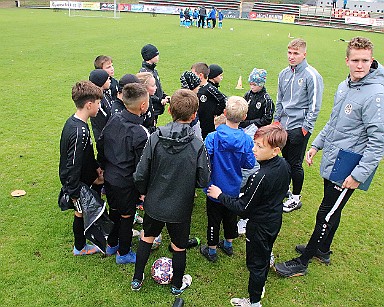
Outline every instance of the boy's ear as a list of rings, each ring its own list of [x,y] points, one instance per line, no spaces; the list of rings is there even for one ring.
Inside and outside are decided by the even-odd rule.
[[[195,120],[196,116],[197,116],[197,112],[196,112],[192,114],[190,118],[191,121]]]
[[[172,115],[171,113],[170,106],[168,106],[168,113]]]
[[[227,116],[227,111],[228,110],[224,109],[223,113],[226,118]]]
[[[273,150],[273,156],[275,156],[279,155],[279,154],[281,151],[280,147],[275,147]]]
[[[242,120],[244,121],[247,117],[247,114],[244,115]]]

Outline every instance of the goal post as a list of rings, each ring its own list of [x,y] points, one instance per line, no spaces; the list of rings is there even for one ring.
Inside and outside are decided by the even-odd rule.
[[[93,0],[88,1],[68,0],[68,17],[91,17],[114,18],[120,18],[120,12],[119,8],[120,0],[113,0],[113,2],[109,2],[91,1]]]

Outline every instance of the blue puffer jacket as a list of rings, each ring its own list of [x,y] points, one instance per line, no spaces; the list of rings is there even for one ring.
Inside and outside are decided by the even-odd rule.
[[[211,168],[211,180],[209,185],[213,184],[221,188],[223,193],[236,198],[239,195],[242,178],[241,168],[252,169],[255,163],[255,158],[252,150],[254,145],[252,138],[245,133],[242,129],[234,129],[224,124],[217,127],[216,131],[208,134],[205,140],[206,149],[210,158]],[[216,198],[211,200],[217,202]]]
[[[339,85],[334,100],[334,106],[329,120],[320,133],[313,142],[312,146],[319,150],[323,149],[323,154],[320,168],[321,176],[328,180],[338,153],[340,149],[347,149],[363,155],[362,159],[352,172],[351,176],[359,182],[364,182],[377,167],[384,154],[384,70],[383,66],[374,61],[368,74],[363,78],[357,82],[352,82],[349,77]]]

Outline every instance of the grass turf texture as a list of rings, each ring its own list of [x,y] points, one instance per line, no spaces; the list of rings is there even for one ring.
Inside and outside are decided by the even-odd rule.
[[[179,27],[178,16],[152,16],[144,14],[121,14],[121,19],[79,18],[68,18],[67,11],[4,9],[0,11],[0,59],[2,87],[0,98],[2,109],[2,120],[0,124],[0,204],[2,213],[0,217],[0,299],[2,306],[171,306],[174,299],[167,286],[158,286],[149,276],[150,264],[157,258],[170,255],[167,250],[168,236],[164,233],[164,244],[151,255],[146,271],[146,280],[140,292],[132,292],[129,285],[134,269],[133,265],[117,266],[114,257],[104,258],[98,256],[72,257],[72,212],[60,212],[56,202],[60,185],[58,177],[59,143],[60,133],[65,120],[75,111],[71,98],[71,87],[78,80],[87,79],[96,55],[105,54],[113,56],[116,79],[127,73],[136,73],[141,65],[140,48],[148,42],[159,47],[161,57],[158,68],[165,91],[170,94],[179,88],[179,76],[195,62],[219,63],[224,69],[224,79],[220,89],[228,95],[243,95],[248,88],[246,79],[253,67],[264,68],[268,71],[267,87],[272,97],[276,97],[277,77],[280,70],[287,65],[286,50],[288,34],[308,40],[308,60],[324,77],[325,87],[323,105],[314,134],[317,135],[329,116],[336,87],[348,73],[344,60],[346,44],[338,38],[348,39],[357,35],[367,36],[374,41],[377,59],[383,63],[384,40],[382,35],[378,34],[238,20],[225,20],[223,30],[186,29]],[[313,261],[305,278],[283,279],[270,272],[263,306],[382,306],[384,301],[383,204],[383,186],[384,168],[382,164],[368,193],[357,191],[347,205],[333,246],[332,265],[326,267]],[[248,273],[245,264],[245,241],[242,237],[234,242],[235,256],[230,258],[219,251],[219,261],[214,264],[206,262],[196,247],[188,252],[187,271],[193,278],[192,286],[182,296],[188,306],[229,306],[229,299],[235,296],[247,296]],[[284,215],[283,227],[274,248],[277,261],[285,261],[296,255],[294,251],[295,244],[307,242],[314,225],[315,214],[322,197],[322,181],[319,175],[319,155],[313,168],[305,167],[306,177],[303,192],[303,209]],[[200,237],[204,244],[206,223],[204,195],[199,190],[194,212],[191,234]],[[25,189],[28,195],[13,199],[9,194],[16,189]],[[243,78],[244,90],[234,90],[240,74]],[[170,120],[169,114],[160,117],[160,125]],[[134,251],[138,243],[134,239]]]

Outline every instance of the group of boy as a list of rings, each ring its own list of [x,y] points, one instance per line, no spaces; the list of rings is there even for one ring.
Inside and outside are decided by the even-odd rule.
[[[268,272],[271,252],[282,223],[283,203],[292,177],[293,193],[288,202],[299,203],[303,177],[302,163],[308,140],[319,112],[323,87],[321,75],[306,63],[306,42],[297,38],[288,45],[289,67],[280,73],[274,124],[270,125],[274,106],[264,87],[267,71],[255,69],[248,78],[252,89],[245,96],[248,100],[234,96],[227,99],[218,89],[223,72],[220,66],[197,63],[181,77],[181,82],[187,89],[178,90],[171,96],[169,108],[173,121],[149,136],[141,124],[149,103],[149,96],[144,86],[139,84],[128,84],[122,88],[125,110],[111,117],[101,134],[101,142],[97,144],[103,168],[99,168],[94,157],[87,119],[96,116],[102,96],[101,89],[86,81],[77,83],[73,89],[73,98],[78,111],[66,122],[61,140],[60,180],[75,204],[78,197],[77,185],[82,181],[89,185],[104,182],[111,211],[117,210],[119,218],[114,231],[122,235],[111,234],[107,241],[118,255],[131,253],[129,262],[135,262],[135,271],[131,285],[132,290],[140,290],[144,280],[144,272],[153,241],[166,225],[171,241],[174,274],[171,287],[172,294],[179,295],[192,283],[191,275],[185,275],[186,257],[195,188],[206,188],[208,225],[207,230],[207,245],[202,245],[200,251],[210,261],[217,261],[216,248],[220,248],[230,257],[233,253],[232,240],[238,236],[236,224],[237,215],[248,219],[246,230],[247,267],[250,273],[248,286],[249,298],[231,300],[232,306],[259,306]],[[373,45],[368,39],[357,37],[350,41],[347,48],[346,63],[350,70],[347,80],[339,86],[330,120],[313,143],[306,157],[309,166],[318,150],[324,149],[321,170],[324,181],[324,198],[317,215],[315,229],[307,246],[303,245],[295,247],[302,255],[298,258],[274,265],[278,274],[288,277],[306,274],[309,259],[316,257],[328,264],[330,260],[330,245],[341,218],[341,211],[354,190],[372,174],[383,156],[384,123],[380,111],[384,93],[383,89],[384,69],[373,58]],[[328,179],[339,148],[352,148],[363,156],[361,161],[340,186]],[[144,232],[135,255],[130,249],[134,209],[140,195],[145,195],[143,227]],[[74,231],[75,239],[74,255],[90,254],[96,251],[83,238],[79,239],[81,214],[75,211]],[[242,169],[254,168],[256,158],[260,169],[249,177],[239,197],[242,179]],[[224,113],[225,124],[215,126],[215,116]],[[193,129],[200,122],[203,142]],[[188,174],[179,172],[187,162],[192,168]],[[162,107],[168,100],[164,93],[158,93]],[[150,46],[143,51],[149,53],[148,58],[157,52]],[[220,223],[224,227],[224,240],[219,239]],[[250,137],[239,125],[253,130]],[[253,98],[260,100],[252,105]]]
[[[205,28],[209,28],[213,29],[216,27],[216,23],[218,20],[218,28],[222,28],[224,16],[223,12],[221,10],[217,10],[213,5],[207,13],[207,9],[203,6],[200,7],[193,10],[193,12],[191,8],[186,8],[185,10],[181,9],[179,11],[180,25],[188,28],[192,26]]]

